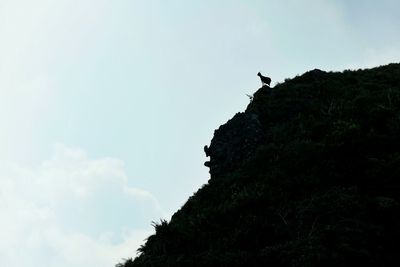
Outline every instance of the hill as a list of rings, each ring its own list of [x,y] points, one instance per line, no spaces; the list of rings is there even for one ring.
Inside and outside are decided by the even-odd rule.
[[[172,217],[170,222],[164,221],[154,224],[155,232],[139,250],[139,256],[116,266],[123,267],[150,266],[305,266],[400,266],[400,204],[400,64],[391,64],[367,70],[336,72],[326,72],[316,69],[272,87],[263,87],[256,92],[245,112],[236,114],[233,118],[216,130],[207,152],[211,158],[205,165],[210,167],[211,179],[191,197]]]

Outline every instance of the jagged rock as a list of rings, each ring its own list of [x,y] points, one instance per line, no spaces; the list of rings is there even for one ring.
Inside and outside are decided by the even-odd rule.
[[[204,146],[204,151],[207,157],[209,157],[210,156],[209,151],[209,149],[207,145]]]
[[[234,169],[251,157],[252,154],[263,140],[264,136],[263,130],[258,118],[257,114],[251,113],[237,113],[233,118],[214,132],[214,136],[212,140],[209,149],[207,146],[206,155],[210,155],[210,161],[206,162],[205,165],[210,168],[210,173],[211,177],[230,171]]]

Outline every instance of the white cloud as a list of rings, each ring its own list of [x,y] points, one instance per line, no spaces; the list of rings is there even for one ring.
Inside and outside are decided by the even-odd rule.
[[[1,167],[0,188],[0,213],[3,217],[0,221],[0,265],[11,267],[30,267],[44,265],[53,267],[113,266],[123,258],[132,257],[138,247],[151,232],[150,222],[165,216],[156,198],[149,192],[129,185],[122,161],[112,158],[90,159],[82,149],[67,147],[58,143],[51,159],[43,161],[40,166],[30,167],[13,164]]]

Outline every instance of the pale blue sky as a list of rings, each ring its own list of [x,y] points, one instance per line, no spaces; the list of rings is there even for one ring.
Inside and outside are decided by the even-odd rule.
[[[249,100],[246,95],[255,92],[260,85],[256,72],[269,75],[275,83],[312,69],[337,70],[363,68],[400,61],[399,15],[400,3],[394,0],[375,1],[369,0],[257,0],[203,1],[61,0],[0,0],[0,148],[0,211],[6,219],[0,222],[0,265],[11,267],[55,266],[94,267],[113,266],[119,258],[134,256],[134,252],[151,230],[150,221],[170,217],[208,178],[208,170],[202,165],[206,159],[201,148],[210,142],[214,130],[238,112],[244,110]]]

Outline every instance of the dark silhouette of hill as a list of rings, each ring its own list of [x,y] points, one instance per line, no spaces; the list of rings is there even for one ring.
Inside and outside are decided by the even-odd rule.
[[[154,224],[155,232],[139,250],[138,257],[117,265],[121,267],[146,266],[292,266],[400,266],[400,64],[391,64],[367,70],[332,72],[313,70],[271,88],[263,87],[258,90],[244,113],[239,113],[216,131],[207,152],[211,156],[206,165],[210,167],[211,179],[199,190],[172,217],[170,222],[164,221]]]

